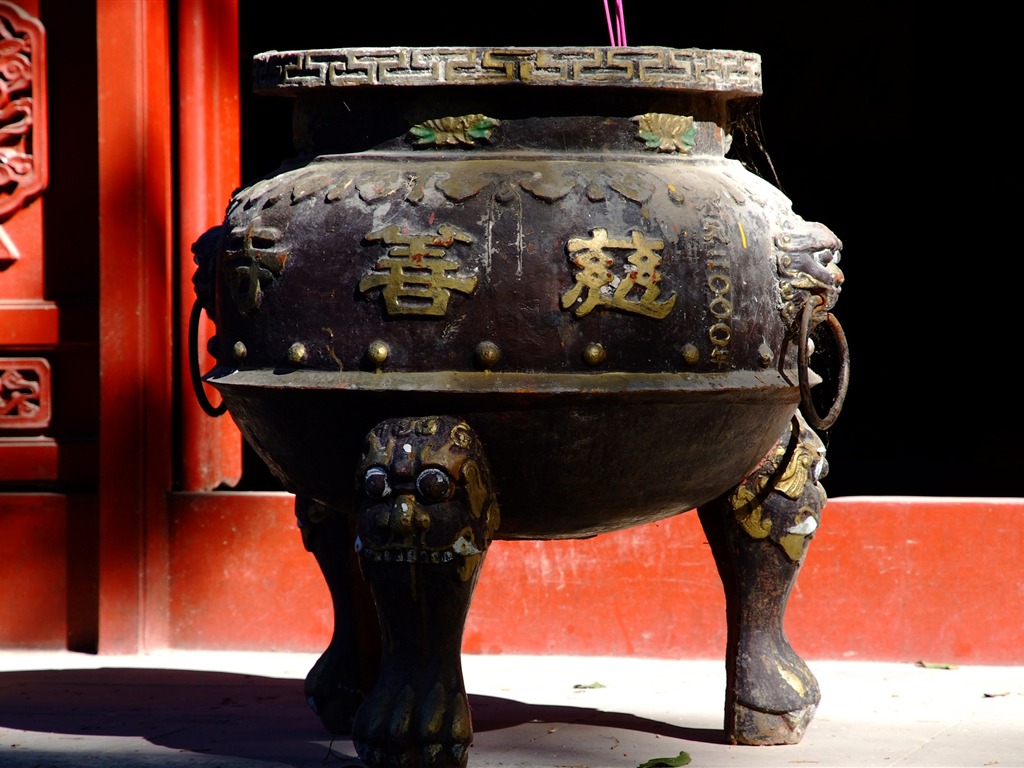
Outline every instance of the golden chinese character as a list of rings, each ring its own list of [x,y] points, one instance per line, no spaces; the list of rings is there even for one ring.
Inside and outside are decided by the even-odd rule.
[[[245,227],[232,228],[225,252],[225,266],[232,295],[241,314],[248,315],[259,309],[263,301],[264,287],[278,277],[283,270],[289,257],[289,253],[276,245],[282,234],[278,228],[264,225],[258,216]]]
[[[602,306],[639,314],[656,319],[663,319],[674,307],[676,296],[662,302],[656,301],[661,291],[658,284],[662,280],[658,270],[662,258],[655,253],[664,248],[664,241],[648,240],[638,231],[631,231],[631,240],[609,239],[606,229],[593,229],[591,239],[573,238],[568,241],[568,251],[574,255],[570,260],[580,269],[575,276],[575,285],[561,297],[562,308],[568,309],[582,298],[582,303],[573,310],[578,317],[584,316],[597,307]],[[617,262],[608,254],[609,250],[626,250],[630,252],[623,265],[625,275],[618,277],[610,270]]]
[[[439,226],[436,234],[409,235],[392,224],[365,237],[367,241],[380,241],[389,246],[388,256],[377,261],[373,271],[363,277],[359,284],[359,290],[364,292],[381,286],[388,315],[414,315],[445,316],[452,289],[469,295],[475,290],[478,280],[475,276],[453,274],[461,267],[457,261],[445,258],[448,249],[456,242],[472,243],[473,237],[448,225]]]

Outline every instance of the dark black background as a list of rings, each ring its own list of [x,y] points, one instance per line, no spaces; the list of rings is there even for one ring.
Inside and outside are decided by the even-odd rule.
[[[1020,496],[1016,480],[1024,470],[1021,409],[1015,373],[1019,330],[1017,281],[983,203],[953,177],[964,156],[956,151],[959,131],[969,129],[948,106],[930,101],[931,83],[970,63],[970,52],[933,46],[916,7],[865,3],[819,3],[805,7],[783,3],[698,4],[623,0],[629,44],[737,49],[761,53],[764,91],[760,106],[760,137],[782,188],[803,218],[825,223],[843,239],[846,283],[836,310],[851,348],[851,383],[843,414],[825,436],[832,471],[825,483],[830,495]],[[250,56],[261,51],[354,46],[437,45],[608,45],[603,0],[435,3],[314,3],[276,4],[271,14],[243,1],[241,11],[243,84],[248,82]],[[243,87],[243,175],[247,181],[267,173],[292,152],[287,100],[251,96]]]

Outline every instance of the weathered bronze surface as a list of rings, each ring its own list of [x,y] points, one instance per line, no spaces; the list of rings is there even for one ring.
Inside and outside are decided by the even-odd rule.
[[[830,313],[840,290],[839,240],[823,225],[802,221],[778,190],[727,157],[734,110],[760,94],[760,60],[743,52],[598,47],[546,49],[369,49],[268,53],[256,58],[257,89],[293,97],[300,158],[234,195],[223,224],[196,243],[198,304],[217,320],[217,368],[208,375],[250,443],[297,499],[305,545],[318,557],[339,613],[333,642],[307,681],[307,694],[330,729],[352,731],[362,758],[372,765],[464,766],[472,730],[458,656],[463,622],[486,547],[493,538],[565,538],[597,534],[699,508],[723,578],[729,609],[727,732],[735,742],[762,744],[799,741],[818,701],[817,684],[781,632],[784,604],[824,505],[822,444],[810,427],[827,428],[839,413],[848,373],[843,332]],[[351,591],[345,519],[357,518],[359,563],[373,593],[382,630],[381,672],[357,714],[358,692],[369,688],[353,671],[361,637]],[[812,403],[811,336],[818,325],[829,329],[843,359],[833,401],[822,416]]]

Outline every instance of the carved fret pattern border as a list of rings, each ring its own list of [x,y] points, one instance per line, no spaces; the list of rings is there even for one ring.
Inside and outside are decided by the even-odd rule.
[[[0,358],[0,429],[12,428],[19,429],[39,429],[49,425],[51,417],[51,371],[48,361],[42,358]]]
[[[584,47],[527,49],[509,48],[379,48],[318,50],[262,53],[253,58],[254,84],[257,90],[362,86],[502,84],[651,87],[757,95],[761,93],[761,62],[759,54],[736,51],[647,47],[629,48]]]

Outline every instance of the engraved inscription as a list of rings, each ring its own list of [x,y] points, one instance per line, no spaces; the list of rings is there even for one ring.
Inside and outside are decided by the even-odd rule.
[[[469,235],[449,225],[440,225],[435,233],[409,235],[392,224],[383,229],[366,235],[365,240],[371,242],[381,242],[389,246],[388,255],[375,263],[372,270],[360,280],[359,289],[363,293],[380,287],[388,315],[446,316],[451,292],[456,291],[469,295],[476,289],[478,279],[474,274],[460,274],[460,262],[450,258],[448,251],[456,243],[471,243],[475,240]]]
[[[231,231],[225,253],[225,269],[233,298],[240,313],[247,315],[257,310],[262,304],[265,285],[271,282],[283,271],[289,254],[276,245],[282,234],[279,229],[264,225],[258,216],[245,227],[237,227]]]
[[[606,229],[593,229],[590,238],[571,238],[566,246],[577,269],[574,286],[560,297],[563,309],[574,307],[575,316],[582,317],[599,307],[616,309],[662,320],[672,309],[676,300],[676,294],[664,301],[657,301],[661,291],[658,285],[662,278],[658,269],[662,260],[658,254],[664,247],[664,241],[649,240],[641,233],[635,230],[630,233],[630,239],[610,239]],[[612,271],[618,261],[610,254],[616,251],[627,251],[628,255],[621,264],[624,274],[617,275]]]
[[[729,297],[732,287],[728,260],[718,260],[709,260],[707,264],[708,272],[707,284],[713,294],[708,306],[709,312],[715,321],[709,328],[708,334],[713,347],[710,358],[721,367],[728,361],[728,349],[732,336],[730,323],[732,316],[732,304]]]
[[[728,363],[732,336],[732,327],[733,307],[731,294],[733,286],[727,247],[729,242],[717,205],[711,204],[703,212],[706,217],[703,221],[703,239],[708,245],[708,256],[706,260],[707,284],[710,291],[708,310],[711,317],[711,324],[708,330],[708,336],[712,345],[711,360],[721,368]]]

